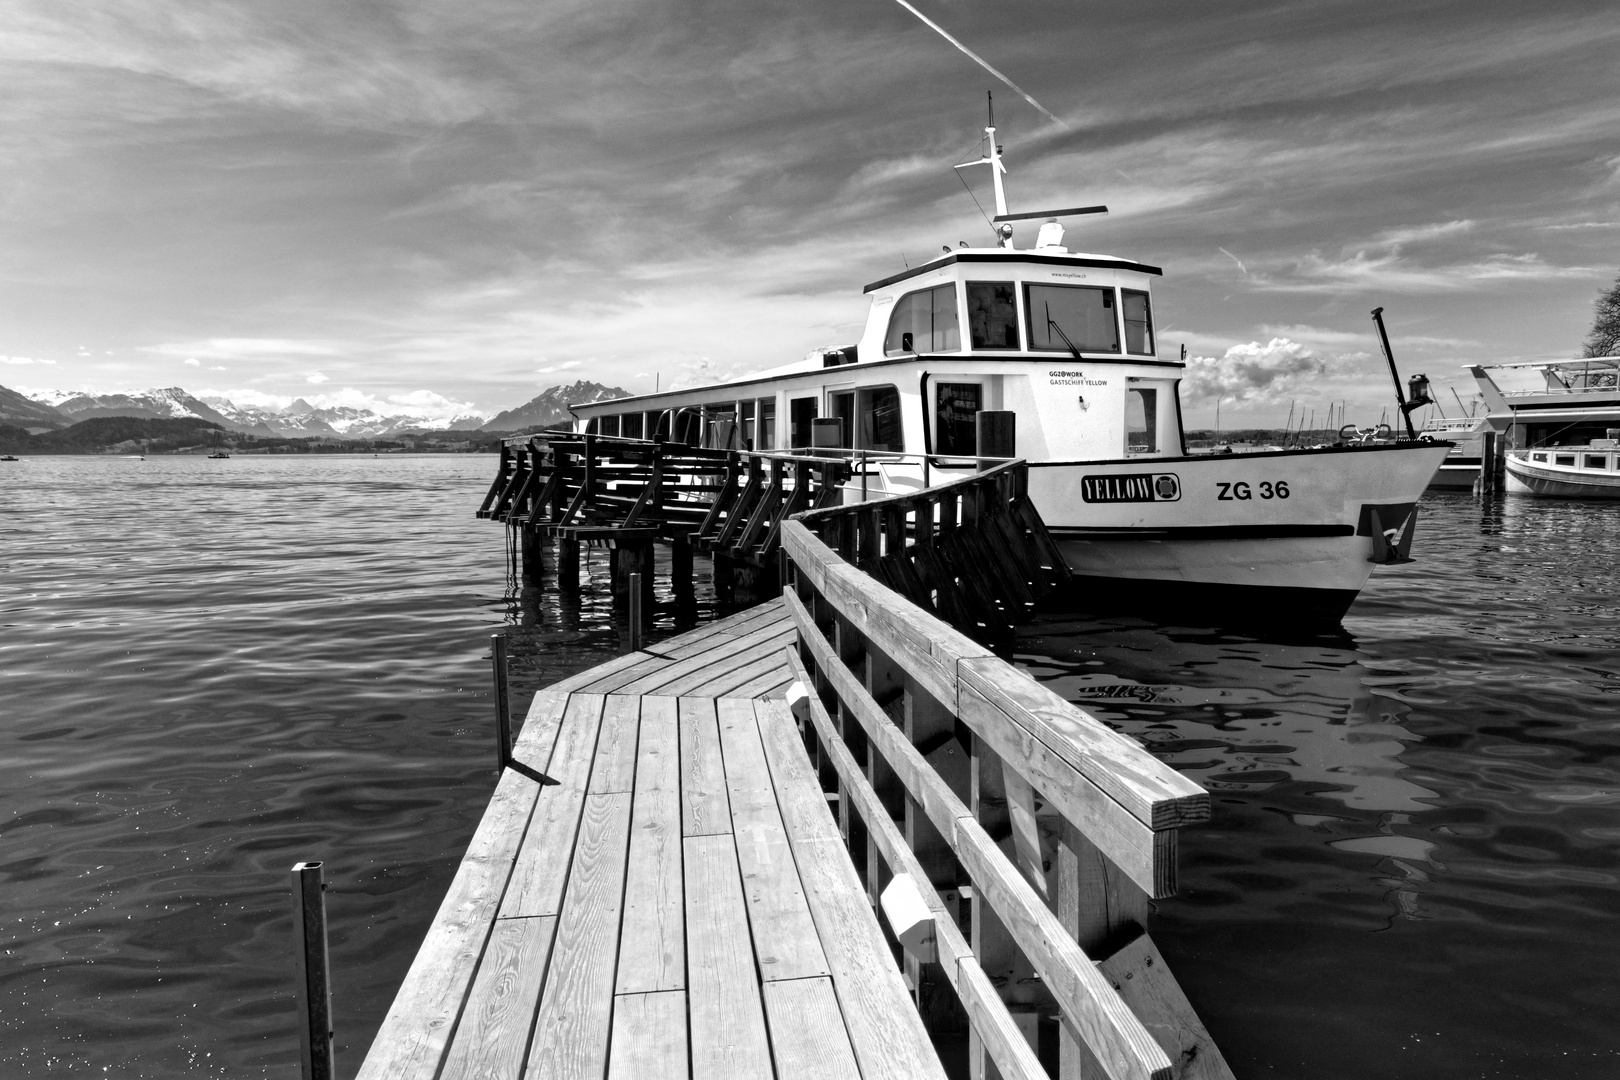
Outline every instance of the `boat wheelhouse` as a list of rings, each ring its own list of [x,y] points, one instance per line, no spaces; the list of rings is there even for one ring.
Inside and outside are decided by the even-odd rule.
[[[946,248],[933,260],[865,286],[871,305],[863,334],[853,346],[816,350],[801,361],[713,385],[572,406],[579,431],[609,436],[659,438],[718,448],[849,453],[863,463],[849,498],[903,492],[976,467],[978,418],[985,412],[1015,415],[1014,455],[1028,460],[1030,496],[1090,598],[1121,595],[1132,603],[1215,604],[1226,614],[1270,602],[1281,618],[1342,616],[1378,562],[1405,561],[1419,498],[1451,444],[1418,440],[1220,456],[1187,454],[1178,393],[1184,362],[1159,354],[1152,291],[1162,269],[1124,257],[1069,251],[1059,218],[1103,211],[1101,206],[1020,215],[1006,212],[999,147],[990,126],[986,158],[997,188],[996,246]],[[1015,247],[1013,222],[1044,219],[1030,248]]]

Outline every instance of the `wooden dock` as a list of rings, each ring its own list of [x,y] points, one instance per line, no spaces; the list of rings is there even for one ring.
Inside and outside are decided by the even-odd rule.
[[[991,650],[1065,574],[1027,495],[1027,471],[1016,461],[895,498],[839,504],[795,462],[769,463],[770,476],[795,480],[786,494],[766,488],[766,462],[731,456],[702,513],[670,535],[683,544],[709,536],[736,561],[735,534],[772,545],[779,596],[753,609],[620,657],[540,692],[455,879],[358,1076],[365,1080],[568,1078],[944,1078],[943,1047],[955,1074],[979,1080],[1227,1080],[1231,1073],[1148,932],[1152,901],[1175,894],[1178,830],[1209,819],[1210,795],[1143,749],[1004,661]],[[532,533],[544,506],[570,491],[566,468],[531,451],[504,466],[483,512]],[[661,449],[644,484],[612,496],[648,508],[664,499]],[[601,462],[592,443],[569,506],[590,507]],[[634,513],[587,527],[642,529]]]
[[[796,638],[791,614],[779,600],[583,673],[537,694],[513,753],[520,767],[506,770],[422,948],[358,1075],[365,1080],[563,1077],[660,1078],[940,1077],[944,1075],[853,865],[782,693],[792,677],[787,646]]]

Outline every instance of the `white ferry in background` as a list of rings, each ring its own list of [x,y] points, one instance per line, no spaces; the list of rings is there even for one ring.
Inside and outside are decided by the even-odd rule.
[[[1505,490],[1523,494],[1563,493],[1562,486],[1572,481],[1551,478],[1532,486],[1514,476],[1512,461],[1520,460],[1520,476],[1529,476],[1531,467],[1546,465],[1550,471],[1569,467],[1554,460],[1536,461],[1533,452],[1579,448],[1608,438],[1620,425],[1620,356],[1469,366],[1487,410],[1477,418],[1429,421],[1423,432],[1457,444],[1436,475],[1432,487],[1470,487],[1479,474],[1481,435],[1489,430],[1502,434],[1509,449]],[[1588,455],[1596,462],[1599,452]],[[1575,456],[1567,451],[1559,457]]]
[[[1263,619],[1337,619],[1349,608],[1376,563],[1406,561],[1419,499],[1450,444],[1414,441],[1214,456],[1187,453],[1178,390],[1185,364],[1158,352],[1151,290],[1162,269],[1128,258],[1068,250],[1057,218],[1104,211],[1103,207],[1009,215],[1001,180],[1004,170],[992,120],[985,158],[996,188],[995,246],[947,248],[934,260],[866,285],[871,309],[857,345],[817,351],[799,362],[709,386],[571,406],[579,431],[740,449],[793,451],[830,445],[870,462],[850,498],[909,491],[974,469],[976,414],[985,409],[1016,414],[1016,456],[1028,459],[1031,497],[1090,600],[1206,607]],[[1015,247],[1013,221],[1045,219],[1031,248]]]

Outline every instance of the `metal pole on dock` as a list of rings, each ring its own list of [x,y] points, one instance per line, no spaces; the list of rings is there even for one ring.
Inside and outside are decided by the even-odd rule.
[[[491,634],[491,645],[498,742],[498,772],[504,772],[511,760],[511,728],[507,676],[506,638],[504,634]]]
[[[327,945],[324,872],[322,861],[296,863],[291,870],[293,897],[297,979],[297,999],[300,1024],[301,1064],[303,1080],[333,1080],[336,1074],[333,1054],[328,949]]]
[[[643,633],[642,574],[632,572],[628,577],[629,652],[637,651],[642,647]]]

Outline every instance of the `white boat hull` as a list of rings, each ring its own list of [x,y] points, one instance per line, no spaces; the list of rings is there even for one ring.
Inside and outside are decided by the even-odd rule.
[[[1546,497],[1620,499],[1620,473],[1597,473],[1565,467],[1541,465],[1527,461],[1510,453],[1505,463],[1505,490],[1509,493]]]
[[[1449,446],[1404,444],[1235,455],[1030,464],[1030,496],[1083,588],[1139,601],[1157,598],[1190,605],[1277,605],[1277,614],[1341,617],[1366,582],[1378,558],[1388,558]]]

